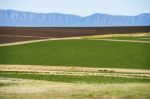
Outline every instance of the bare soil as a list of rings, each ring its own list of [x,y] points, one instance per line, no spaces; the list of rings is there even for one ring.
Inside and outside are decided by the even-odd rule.
[[[87,36],[95,35],[110,34],[120,34],[137,33],[150,32],[150,27],[148,26],[146,27],[56,27],[58,28],[50,27],[0,27],[0,44],[7,43],[22,41],[35,40],[40,39],[45,39],[40,37],[53,38],[57,38],[70,37]],[[11,35],[9,36],[1,36],[3,35]],[[29,37],[24,37],[27,36]]]

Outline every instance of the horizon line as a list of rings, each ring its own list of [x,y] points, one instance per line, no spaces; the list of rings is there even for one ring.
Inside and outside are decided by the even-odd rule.
[[[144,14],[150,14],[150,13],[142,13],[134,15],[124,15],[114,14],[100,13],[96,13],[98,12],[84,16],[79,15],[71,13],[67,13],[55,12],[38,12],[34,11],[36,12],[32,11],[19,10],[11,9],[0,9],[0,10],[7,11],[12,11],[23,12],[28,13],[41,14],[61,14],[68,15],[72,15],[80,17],[86,17],[91,16],[97,14],[109,15],[114,16],[138,16]]]

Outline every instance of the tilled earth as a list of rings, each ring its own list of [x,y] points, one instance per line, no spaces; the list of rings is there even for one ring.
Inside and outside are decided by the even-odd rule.
[[[137,33],[145,33],[150,32],[150,27],[148,26],[146,27],[54,27],[56,28],[52,27],[0,27],[0,44],[7,43],[17,42],[22,41],[36,40],[40,39],[55,38],[71,37],[86,36],[96,35],[111,34],[120,34]]]

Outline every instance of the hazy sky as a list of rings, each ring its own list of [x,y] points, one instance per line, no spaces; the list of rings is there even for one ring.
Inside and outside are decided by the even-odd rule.
[[[61,13],[74,14],[82,16],[86,16],[95,13],[102,13],[116,15],[136,15],[142,13],[150,13],[150,0],[0,0],[0,9],[10,9],[24,11],[36,12],[45,13],[52,13],[57,12]]]

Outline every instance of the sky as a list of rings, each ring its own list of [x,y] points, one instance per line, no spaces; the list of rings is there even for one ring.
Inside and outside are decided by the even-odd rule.
[[[69,14],[73,14],[81,16],[87,16],[95,13],[99,13],[115,15],[137,15],[143,13],[150,13],[150,0],[0,0],[0,9],[4,9],[9,10],[7,9],[15,10],[32,12],[45,13],[60,13]]]

